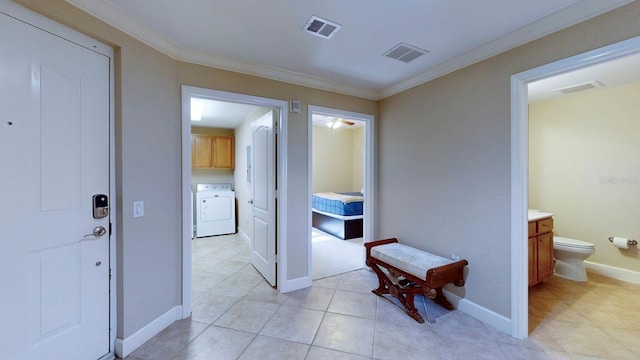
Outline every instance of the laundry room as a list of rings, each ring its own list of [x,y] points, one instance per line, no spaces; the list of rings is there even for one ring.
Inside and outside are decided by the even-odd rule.
[[[269,108],[204,98],[192,97],[191,103],[191,186],[193,201],[193,234],[194,238],[233,234],[237,234],[247,243],[251,243],[252,230],[251,213],[252,197],[250,160],[251,138],[251,124],[266,113],[270,112]]]

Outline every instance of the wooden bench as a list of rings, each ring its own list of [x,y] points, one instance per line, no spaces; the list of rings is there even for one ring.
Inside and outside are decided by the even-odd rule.
[[[371,291],[377,295],[390,294],[398,299],[403,305],[407,314],[420,323],[425,321],[414,306],[414,295],[422,294],[449,310],[454,308],[443,294],[442,287],[448,283],[452,283],[457,286],[464,286],[463,269],[469,263],[465,260],[455,261],[398,243],[396,238],[372,241],[364,244],[366,248],[366,264],[371,267],[377,275],[379,282],[379,287]]]

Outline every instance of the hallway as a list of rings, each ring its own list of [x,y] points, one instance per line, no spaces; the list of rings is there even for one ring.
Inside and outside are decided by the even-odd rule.
[[[278,293],[266,283],[250,264],[249,248],[241,238],[234,235],[194,239],[194,300],[192,317],[175,323],[132,353],[126,360],[249,359],[343,359],[347,360],[384,359],[530,359],[562,359],[577,358],[600,359],[634,359],[634,353],[628,348],[640,334],[638,330],[624,329],[624,325],[639,322],[638,311],[624,315],[607,312],[570,312],[572,305],[552,295],[561,289],[583,304],[595,301],[606,291],[614,298],[619,290],[623,300],[640,293],[640,285],[621,284],[594,275],[588,286],[555,278],[531,292],[531,321],[533,326],[538,325],[528,340],[520,341],[489,327],[459,311],[448,312],[430,301],[417,298],[416,304],[423,316],[435,322],[420,324],[409,318],[397,305],[370,293],[378,284],[374,274],[366,270],[359,270],[314,281],[312,288],[285,294]],[[628,318],[627,324],[618,322],[605,326],[607,319]],[[626,332],[627,343],[617,343],[612,337],[619,339],[620,331]],[[587,343],[583,343],[573,334],[587,334]],[[562,337],[556,332],[571,328]]]

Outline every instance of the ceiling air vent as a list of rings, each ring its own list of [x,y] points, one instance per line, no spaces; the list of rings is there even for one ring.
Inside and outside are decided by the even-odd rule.
[[[427,51],[406,43],[400,43],[394,47],[383,54],[383,56],[402,61],[408,63],[425,54],[429,52]]]
[[[590,81],[590,82],[578,84],[562,88],[561,88],[554,90],[565,94],[570,94],[574,93],[591,89],[602,86],[602,84],[597,81]]]
[[[313,35],[328,39],[332,38],[335,33],[341,28],[341,25],[335,23],[318,17],[316,16],[312,16],[305,25],[303,29]]]

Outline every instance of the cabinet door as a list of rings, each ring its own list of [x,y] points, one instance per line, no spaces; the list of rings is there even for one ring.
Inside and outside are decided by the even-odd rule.
[[[235,164],[234,165],[235,154],[234,139],[233,137],[219,136],[213,136],[213,167],[216,168],[229,169],[233,169]]]
[[[538,267],[537,276],[539,282],[546,278],[552,275],[554,267],[553,244],[553,233],[549,232],[549,233],[542,234],[537,237],[537,258],[538,256],[537,263]]]
[[[537,282],[537,238],[536,236],[528,238],[528,262],[529,286],[534,286]]]
[[[192,168],[208,168],[212,167],[212,140],[211,136],[196,134],[192,134]]]

